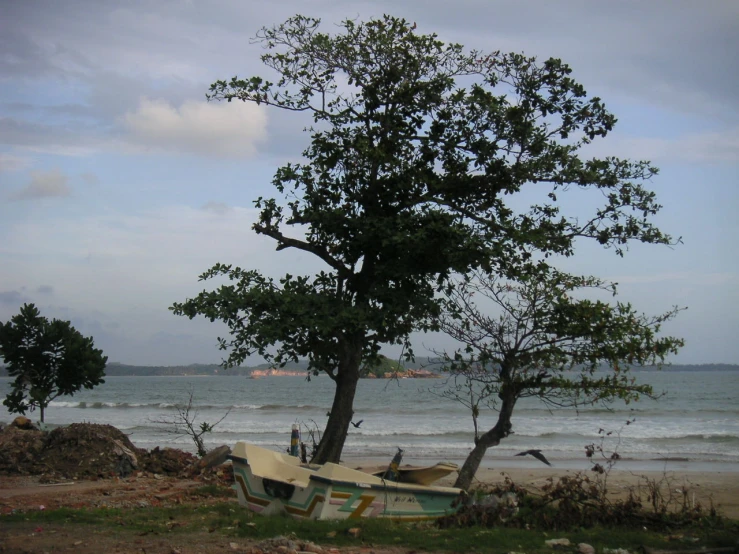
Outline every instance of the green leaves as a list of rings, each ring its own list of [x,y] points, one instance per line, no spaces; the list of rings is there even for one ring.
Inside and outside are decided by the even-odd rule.
[[[212,83],[209,100],[243,101],[282,110],[305,112],[314,119],[303,160],[278,168],[272,181],[277,197],[256,199],[255,205],[261,212],[253,230],[274,240],[277,250],[296,249],[321,259],[326,269],[314,276],[287,276],[276,283],[255,272],[217,265],[201,278],[224,277],[231,283],[172,307],[175,314],[225,321],[232,337],[219,342],[228,353],[226,365],[235,365],[254,352],[280,363],[308,356],[313,371],[325,371],[334,378],[358,376],[360,357],[375,357],[383,343],[407,345],[412,331],[438,330],[442,306],[438,292],[455,290],[452,274],[484,273],[524,279],[534,269],[546,270],[549,256],[574,254],[577,238],[590,238],[621,255],[631,240],[669,245],[673,240],[648,221],[661,208],[642,184],[657,172],[648,162],[582,158],[580,149],[612,131],[616,119],[597,96],[590,99],[567,65],[557,58],[542,61],[520,54],[468,50],[417,30],[415,23],[387,15],[366,21],[346,20],[324,32],[318,19],[297,15],[281,24],[260,30],[254,40],[266,48],[262,60],[271,76],[237,77]],[[541,314],[551,333],[580,331],[569,317],[583,317],[586,326],[598,316],[612,329],[615,314],[599,304],[572,306],[563,301],[557,313]],[[601,204],[594,214],[568,214],[565,209],[573,192],[594,194]],[[548,359],[532,351],[521,352],[520,364],[572,363],[572,353],[542,348]],[[544,201],[521,208],[506,197],[534,188]],[[515,322],[506,322],[502,331],[515,330]]]
[[[72,395],[83,387],[89,389],[102,383],[107,359],[99,349],[95,349],[92,338],[85,337],[73,328],[69,322],[55,319],[50,321],[43,317],[33,304],[25,304],[17,315],[8,322],[0,325],[0,355],[7,365],[8,374],[14,378],[11,392],[3,402],[10,412],[25,414],[27,410],[40,409],[40,418],[43,423],[45,409],[54,398],[64,395]]]
[[[553,270],[541,269],[521,276],[518,283],[479,273],[461,282],[450,294],[441,329],[466,346],[452,358],[446,356],[450,373],[486,384],[488,394],[508,389],[516,391],[516,398],[533,396],[553,405],[567,406],[609,401],[619,398],[628,402],[654,393],[649,387],[636,384],[628,372],[631,367],[661,365],[669,354],[675,354],[684,343],[682,339],[658,336],[661,324],[674,318],[681,310],[677,308],[656,316],[639,315],[629,304],[613,304],[590,298],[600,291],[615,296],[615,286],[594,277],[576,277]]]

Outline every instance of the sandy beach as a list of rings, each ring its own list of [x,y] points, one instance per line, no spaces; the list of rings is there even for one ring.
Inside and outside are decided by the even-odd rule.
[[[615,468],[609,473],[607,483],[609,495],[615,499],[625,496],[631,489],[646,491],[647,480],[661,483],[662,495],[672,495],[676,501],[683,498],[683,488],[687,489],[687,497],[692,506],[699,503],[707,509],[713,504],[722,515],[734,519],[739,519],[739,467],[735,471],[645,470],[632,469],[624,470]],[[496,468],[482,467],[477,473],[475,483],[481,486],[501,483],[508,475],[516,484],[536,493],[552,478],[575,475],[579,470],[547,467],[537,468],[526,467]],[[353,460],[346,465],[367,470],[380,467],[375,460]],[[456,473],[437,481],[439,485],[452,486],[456,477]],[[590,476],[595,476],[593,472],[583,471]]]

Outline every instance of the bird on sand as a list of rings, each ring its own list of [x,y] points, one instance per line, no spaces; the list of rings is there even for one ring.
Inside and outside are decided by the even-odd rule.
[[[360,420],[356,423],[352,421],[351,423],[355,428],[359,428],[363,420]]]
[[[530,455],[546,464],[546,465],[551,466],[551,464],[545,457],[541,452],[541,450],[531,449],[533,450],[528,450],[517,454],[514,456],[521,456]]]

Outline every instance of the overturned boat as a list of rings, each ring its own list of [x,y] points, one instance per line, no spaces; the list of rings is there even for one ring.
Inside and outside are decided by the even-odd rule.
[[[419,520],[436,518],[456,511],[462,493],[461,489],[390,480],[381,474],[371,474],[336,464],[303,464],[297,457],[273,451],[240,441],[235,446],[229,457],[232,461],[236,488],[240,504],[263,515],[286,513],[296,518],[315,519],[350,519],[377,517],[404,520]],[[424,471],[408,472],[414,480],[427,483],[456,470],[455,464],[438,464]]]

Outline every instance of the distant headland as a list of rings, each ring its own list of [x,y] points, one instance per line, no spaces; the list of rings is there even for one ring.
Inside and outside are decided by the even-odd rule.
[[[227,369],[218,364],[198,364],[163,366],[142,366],[130,365],[114,362],[108,364],[105,372],[106,376],[240,376],[250,378],[260,378],[278,376],[308,376],[308,364],[305,360],[294,363],[290,363],[281,368],[268,364],[262,364],[250,367],[242,366]],[[439,364],[428,358],[418,358],[413,362],[400,362],[383,357],[377,366],[363,368],[362,377],[371,379],[414,378],[435,378],[443,376]],[[676,364],[665,367],[666,371],[674,372],[697,371],[739,371],[739,364]],[[657,371],[656,367],[633,368],[634,371]],[[5,368],[0,365],[0,377],[7,376]]]
[[[114,362],[107,364],[105,376],[239,376],[251,378],[259,378],[279,376],[297,376],[306,377],[308,373],[308,363],[306,359],[301,361],[289,363],[280,368],[269,364],[262,364],[255,366],[241,366],[227,369],[218,364],[196,364],[169,366],[142,366],[130,365]],[[434,364],[426,358],[417,360],[413,363],[401,363],[383,356],[378,364],[371,366],[365,366],[362,371],[362,377],[371,379],[414,378],[434,378],[441,375],[427,368]],[[0,367],[0,376],[5,375],[4,368]]]

